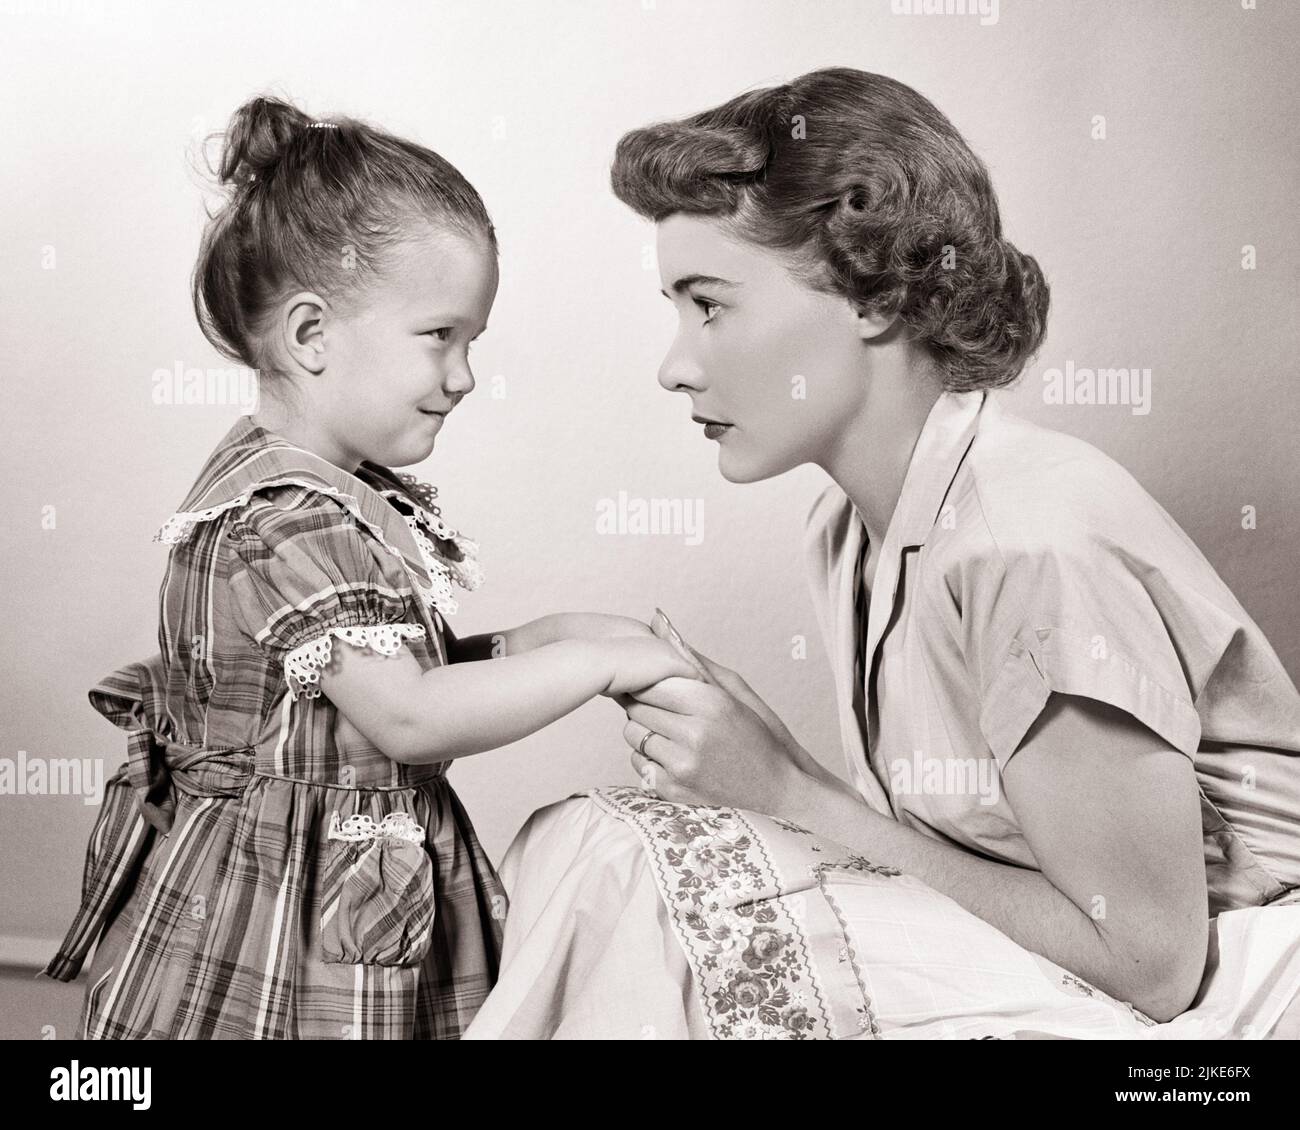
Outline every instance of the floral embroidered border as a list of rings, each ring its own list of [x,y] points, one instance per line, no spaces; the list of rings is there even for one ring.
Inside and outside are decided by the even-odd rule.
[[[786,821],[730,808],[670,803],[635,787],[610,787],[582,793],[636,830],[652,862],[656,882],[693,973],[700,1002],[715,1039],[880,1038],[880,1030],[840,913],[826,889],[826,878],[836,872],[851,872],[855,882],[886,882],[899,871],[877,865]]]

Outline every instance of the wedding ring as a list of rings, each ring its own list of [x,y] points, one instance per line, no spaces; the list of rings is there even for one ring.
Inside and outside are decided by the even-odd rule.
[[[643,756],[645,756],[645,746],[649,738],[656,735],[656,732],[648,729],[646,733],[640,741],[637,748],[637,752]]]

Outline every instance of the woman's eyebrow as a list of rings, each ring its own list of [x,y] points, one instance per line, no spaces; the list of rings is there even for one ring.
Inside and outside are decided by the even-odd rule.
[[[699,274],[690,274],[677,279],[672,285],[673,294],[680,295],[695,284],[733,288],[741,284],[718,277]],[[667,291],[660,290],[665,297],[671,298]]]

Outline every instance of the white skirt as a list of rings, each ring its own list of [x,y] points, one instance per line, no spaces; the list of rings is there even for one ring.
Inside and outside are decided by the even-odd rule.
[[[1160,1024],[1015,942],[941,892],[783,821],[736,809],[670,804],[638,789],[608,787],[538,809],[516,837],[500,869],[510,900],[499,981],[463,1037],[467,1039],[861,1039],[1006,1038],[1238,1039],[1300,1037],[1300,904],[1228,911],[1211,922],[1208,971],[1191,1009]]]

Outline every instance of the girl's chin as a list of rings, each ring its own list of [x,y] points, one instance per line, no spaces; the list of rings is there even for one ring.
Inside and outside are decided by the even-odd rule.
[[[418,436],[407,438],[393,444],[383,453],[384,457],[374,461],[391,468],[401,468],[417,464],[428,458],[435,446],[435,436]]]

